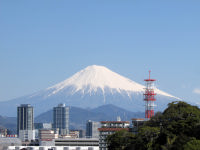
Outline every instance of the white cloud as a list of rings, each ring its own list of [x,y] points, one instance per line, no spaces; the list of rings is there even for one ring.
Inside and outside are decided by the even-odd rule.
[[[200,89],[199,88],[195,88],[193,91],[193,93],[198,94],[200,94]]]

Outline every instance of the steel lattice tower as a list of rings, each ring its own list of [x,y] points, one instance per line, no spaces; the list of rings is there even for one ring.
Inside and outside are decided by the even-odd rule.
[[[150,119],[153,115],[154,117],[154,101],[156,101],[155,97],[156,93],[154,91],[154,81],[156,81],[155,79],[151,79],[150,76],[151,71],[149,71],[149,79],[145,79],[144,81],[146,82],[146,86],[144,95],[145,107],[145,118]]]

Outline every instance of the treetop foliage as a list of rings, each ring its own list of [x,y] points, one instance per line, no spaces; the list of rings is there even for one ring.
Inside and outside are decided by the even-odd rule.
[[[165,109],[163,113],[157,112],[154,117],[144,123],[139,129],[137,134],[128,133],[127,131],[121,131],[112,135],[111,134],[107,140],[109,145],[109,149],[115,150],[116,148],[112,147],[115,140],[118,144],[124,146],[120,149],[135,150],[190,150],[188,149],[195,150],[200,149],[200,110],[197,106],[193,106],[184,102],[180,101],[176,101],[168,104],[168,109]],[[117,141],[118,137],[121,140]]]

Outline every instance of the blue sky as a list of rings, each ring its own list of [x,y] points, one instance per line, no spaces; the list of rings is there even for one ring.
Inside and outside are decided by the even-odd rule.
[[[90,65],[96,64],[105,66],[114,71],[139,83],[144,84],[143,79],[148,77],[148,69],[152,70],[152,76],[157,79],[157,87],[171,94],[186,100],[196,101],[200,102],[200,18],[200,1],[172,0],[165,1],[157,0],[129,0],[125,1],[119,0],[104,0],[98,1],[90,0],[76,0],[70,1],[62,0],[58,1],[46,0],[25,1],[27,0],[15,1],[1,0],[0,5],[0,101],[3,101],[30,94],[53,85],[69,77],[78,71]]]

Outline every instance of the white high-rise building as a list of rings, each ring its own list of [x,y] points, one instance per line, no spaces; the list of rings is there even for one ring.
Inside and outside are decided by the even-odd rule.
[[[22,104],[18,107],[17,108],[17,133],[19,138],[23,141],[29,140],[27,141],[33,140],[35,139],[34,122],[34,118],[33,107],[29,104]]]
[[[56,129],[54,130],[59,129],[59,134],[61,135],[65,135],[69,134],[69,107],[66,107],[65,104],[59,104],[58,106],[53,108],[53,128]]]

